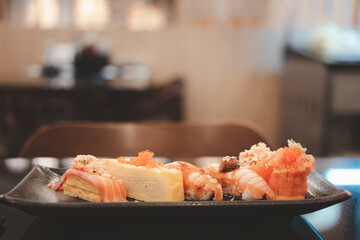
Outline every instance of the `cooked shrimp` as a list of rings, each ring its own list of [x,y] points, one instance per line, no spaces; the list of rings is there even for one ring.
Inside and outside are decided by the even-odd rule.
[[[220,201],[223,200],[223,194],[221,186],[216,179],[207,174],[203,169],[199,167],[186,162],[178,161],[164,165],[165,168],[174,169],[180,170],[182,173],[184,190],[185,194],[185,198],[189,200],[209,200],[214,194],[214,200]]]
[[[265,194],[267,199],[275,199],[276,195],[263,178],[253,171],[249,169],[245,168],[239,168],[235,170],[225,174],[231,179],[235,179],[235,187],[237,191],[242,191],[242,200],[247,200],[262,199]]]
[[[241,168],[241,167],[231,171],[223,173],[220,170],[220,164],[217,163],[206,166],[204,169],[206,172],[215,178],[221,183],[223,190],[225,194],[229,194],[236,197],[240,197],[244,200],[262,199],[265,194],[267,199],[276,199],[277,197],[273,191],[266,182],[263,178],[253,171],[247,168]]]

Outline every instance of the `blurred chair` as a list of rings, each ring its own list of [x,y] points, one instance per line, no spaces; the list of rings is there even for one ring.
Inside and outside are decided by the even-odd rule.
[[[140,151],[147,150],[151,150],[159,157],[183,157],[222,156],[229,155],[238,156],[239,152],[249,148],[260,141],[264,142],[271,147],[271,143],[263,130],[253,123],[244,121],[237,121],[235,122],[202,122],[192,123],[188,122],[174,123],[126,123],[92,122],[62,122],[45,125],[41,127],[36,131],[27,139],[20,152],[19,157],[30,158],[43,156],[60,158],[71,157],[81,154],[90,154],[100,157],[134,156]]]

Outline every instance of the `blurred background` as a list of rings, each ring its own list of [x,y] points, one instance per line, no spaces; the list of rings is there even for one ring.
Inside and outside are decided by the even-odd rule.
[[[22,143],[37,127],[50,122],[65,120],[117,121],[181,121],[246,119],[260,125],[267,133],[276,147],[285,145],[289,137],[301,142],[313,155],[357,155],[360,150],[360,75],[359,0],[185,0],[0,0],[0,157],[15,157]]]

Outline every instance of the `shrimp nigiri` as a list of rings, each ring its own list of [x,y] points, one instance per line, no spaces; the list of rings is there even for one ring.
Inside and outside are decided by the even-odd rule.
[[[266,144],[261,142],[253,146],[249,149],[251,150],[246,150],[242,152],[240,152],[239,157],[239,163],[241,167],[246,167],[260,175],[267,182],[273,170],[273,168],[271,162],[274,156],[275,152],[271,151],[266,145]]]
[[[182,171],[185,198],[189,200],[209,200],[214,194],[214,200],[219,201],[223,200],[223,194],[221,186],[215,178],[206,173],[203,169],[199,167],[186,162],[178,161],[164,165],[165,168],[172,169],[176,169]]]
[[[255,172],[249,169],[245,168],[239,168],[235,170],[227,173],[226,172],[227,177],[235,180],[235,187],[236,191],[242,192],[242,199],[247,200],[262,199],[265,194],[267,199],[274,199],[277,197],[273,191],[269,186],[265,180]]]
[[[275,199],[276,195],[268,185],[266,181],[254,171],[247,168],[238,167],[236,169],[224,172],[221,169],[222,163],[225,161],[229,161],[229,159],[234,159],[235,157],[230,158],[228,157],[224,157],[221,164],[219,163],[214,163],[203,168],[209,174],[215,178],[221,183],[224,193],[240,198],[240,197],[244,200],[262,199],[265,194],[267,199]]]

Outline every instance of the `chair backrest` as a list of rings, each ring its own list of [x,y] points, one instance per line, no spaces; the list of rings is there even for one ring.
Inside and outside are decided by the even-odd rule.
[[[213,156],[223,156],[228,155],[237,156],[240,152],[261,141],[271,146],[270,142],[263,130],[256,125],[252,123],[244,121],[238,122],[212,122],[190,123],[186,122],[178,123],[125,123],[81,122],[62,122],[45,125],[41,127],[37,130],[27,139],[20,152],[19,157],[31,158],[44,156],[61,158],[66,157],[71,157],[81,154],[91,154],[98,157],[108,157],[131,156],[137,155],[138,151],[149,150],[154,152],[156,156],[163,157],[190,157]]]

